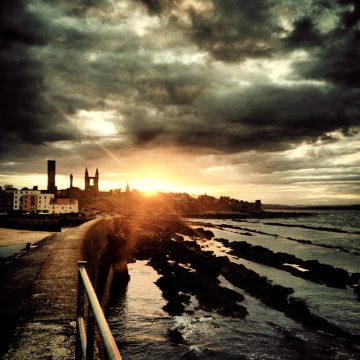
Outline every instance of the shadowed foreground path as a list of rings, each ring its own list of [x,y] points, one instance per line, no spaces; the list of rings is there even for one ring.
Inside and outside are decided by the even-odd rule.
[[[9,300],[17,292],[26,298],[21,310],[14,337],[7,352],[3,355],[3,359],[13,360],[20,359],[74,359],[75,340],[76,293],[77,289],[77,261],[81,259],[81,245],[87,231],[97,220],[93,220],[63,233],[51,236],[39,248],[25,255],[22,263],[18,264],[12,275],[14,280],[7,283],[7,295]],[[19,309],[15,303],[12,310],[14,315]],[[19,297],[17,302],[22,301]]]

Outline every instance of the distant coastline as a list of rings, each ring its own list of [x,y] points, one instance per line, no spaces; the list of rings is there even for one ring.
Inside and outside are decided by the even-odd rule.
[[[262,208],[264,209],[271,210],[278,210],[276,209],[283,210],[360,210],[360,204],[348,205],[294,205],[270,204],[262,204]]]
[[[311,216],[314,214],[310,212],[306,213],[293,211],[280,211],[280,208],[279,211],[265,211],[249,213],[243,212],[202,212],[184,213],[180,215],[185,218],[222,219],[236,219],[259,218],[284,218],[306,216]]]

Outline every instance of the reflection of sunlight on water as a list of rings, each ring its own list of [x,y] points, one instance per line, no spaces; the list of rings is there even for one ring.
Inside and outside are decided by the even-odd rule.
[[[156,317],[161,317],[167,315],[161,308],[167,303],[163,298],[160,289],[154,284],[159,277],[159,276],[155,270],[151,267],[146,265],[148,261],[144,260],[137,261],[128,265],[130,276],[130,280],[127,291],[128,315],[135,315],[139,314],[142,316],[146,317],[150,320]]]
[[[114,304],[110,307],[108,317],[110,326],[124,359],[140,360],[141,359],[175,359],[174,355],[184,352],[182,348],[177,348],[169,340],[167,331],[174,325],[174,319],[161,309],[167,303],[162,296],[161,290],[154,283],[159,277],[156,271],[151,267],[147,265],[147,260],[129,264],[130,280],[125,293],[116,300]]]

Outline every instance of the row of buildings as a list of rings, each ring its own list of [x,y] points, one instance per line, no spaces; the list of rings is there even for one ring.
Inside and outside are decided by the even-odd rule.
[[[19,190],[10,185],[5,185],[4,188],[0,187],[0,213],[7,213],[60,214],[79,213],[78,196],[82,191],[72,186],[73,177],[71,173],[70,178],[70,188],[63,190],[58,190],[55,183],[56,169],[56,162],[53,160],[48,160],[47,165],[47,190],[39,190],[37,186],[34,186],[33,189],[24,188]],[[99,173],[97,168],[95,177],[90,177],[86,168],[85,175],[85,190],[88,195],[95,195],[98,193]]]
[[[5,189],[0,189],[0,211],[4,213],[12,213],[10,212],[20,213],[55,214],[76,213],[79,211],[78,200],[70,198],[55,198],[55,194],[45,191],[39,190],[35,187],[31,189],[24,188],[19,190],[8,185],[3,188]]]

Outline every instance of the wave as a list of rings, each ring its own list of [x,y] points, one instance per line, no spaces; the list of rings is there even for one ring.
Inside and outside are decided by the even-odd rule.
[[[349,234],[353,234],[360,235],[360,231],[350,231],[342,229],[330,227],[317,226],[313,226],[300,224],[287,224],[276,222],[265,222],[264,225],[280,226],[289,227],[294,227],[306,229],[321,231],[331,232]]]
[[[200,345],[193,345],[189,347],[189,350],[179,357],[179,360],[209,360],[244,360],[249,359],[245,356],[241,356],[237,355],[235,356],[230,353],[223,350],[217,349],[209,349]]]
[[[279,269],[290,273],[295,276],[311,281],[333,287],[340,288],[344,288],[348,285],[353,286],[357,285],[359,273],[350,275],[345,269],[337,268],[327,264],[323,264],[316,260],[303,260],[291,254],[280,252],[281,253],[276,253],[264,247],[256,245],[256,246],[250,244],[244,241],[236,242],[231,242],[226,239],[218,239],[217,237],[216,241],[220,242],[231,250],[230,254],[249,260]]]
[[[345,253],[352,254],[356,256],[360,256],[360,252],[355,250],[353,251],[346,248],[340,245],[333,245],[321,243],[315,243],[310,240],[298,239],[291,237],[284,237],[278,234],[271,233],[240,226],[236,226],[227,224],[223,224],[217,225],[207,223],[206,226],[211,228],[217,228],[217,229],[231,232],[246,236],[254,236],[254,234],[257,234],[281,238],[303,244],[324,248],[332,249],[340,251]],[[285,224],[279,225],[279,223],[266,223],[264,224],[271,225],[283,226],[285,227],[289,225]],[[292,225],[289,227],[302,227],[304,226]],[[343,233],[356,234],[356,232],[345,232]],[[239,230],[241,231],[234,231]],[[314,229],[316,228],[312,227]]]

